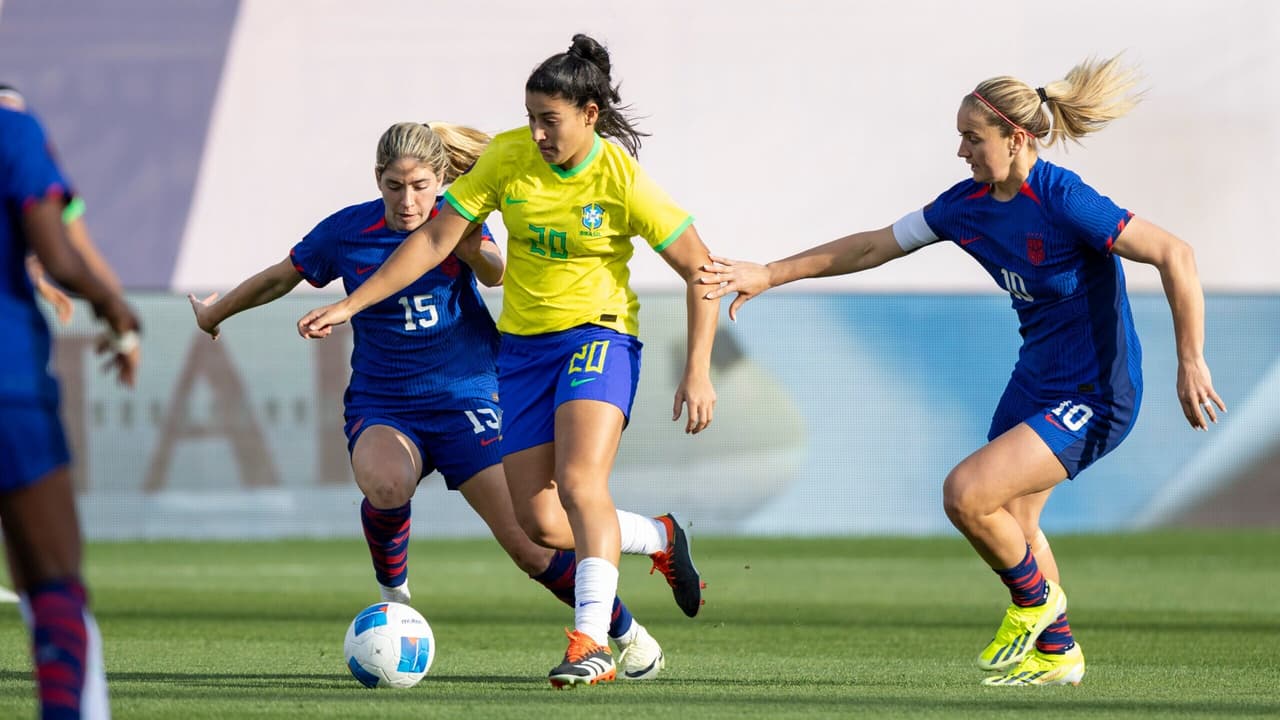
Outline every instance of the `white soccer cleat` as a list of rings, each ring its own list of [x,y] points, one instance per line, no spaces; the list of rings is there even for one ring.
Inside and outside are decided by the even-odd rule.
[[[410,602],[411,595],[407,581],[395,587],[389,587],[379,584],[381,599],[385,602],[393,602],[408,605]]]
[[[659,644],[642,625],[637,624],[637,631],[632,641],[624,646],[620,643],[617,665],[623,680],[647,680],[655,678],[665,667],[665,657]]]

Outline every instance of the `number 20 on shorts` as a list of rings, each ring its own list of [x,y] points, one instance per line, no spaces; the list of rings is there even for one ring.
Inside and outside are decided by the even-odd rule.
[[[568,369],[566,374],[587,373],[602,373],[609,344],[609,340],[598,340],[584,344],[571,358]]]

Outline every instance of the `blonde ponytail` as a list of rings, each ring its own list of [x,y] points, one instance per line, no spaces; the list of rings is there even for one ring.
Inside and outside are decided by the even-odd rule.
[[[1139,79],[1135,70],[1121,64],[1119,55],[1105,60],[1090,58],[1072,68],[1063,79],[1046,84],[1043,88],[1035,88],[1017,78],[1002,76],[982,81],[964,102],[986,114],[990,123],[1000,127],[1006,137],[1018,128],[1036,138],[1040,146],[1047,147],[1070,140],[1077,142],[1086,135],[1096,132],[1134,108],[1141,97],[1141,92],[1133,92]],[[1042,104],[1048,108],[1048,115],[1042,110]]]
[[[465,126],[443,122],[421,123],[405,122],[392,125],[380,138],[376,151],[375,170],[380,175],[391,162],[404,157],[414,158],[427,165],[440,179],[443,184],[451,183],[471,167],[490,141],[490,137],[481,131]]]

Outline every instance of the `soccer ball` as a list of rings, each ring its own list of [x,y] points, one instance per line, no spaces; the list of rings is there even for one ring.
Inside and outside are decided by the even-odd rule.
[[[348,668],[354,677],[368,688],[382,687],[409,688],[417,684],[428,672],[434,660],[436,649],[431,627],[417,611],[407,605],[391,602],[379,602],[361,611],[350,624],[344,640],[344,653]]]

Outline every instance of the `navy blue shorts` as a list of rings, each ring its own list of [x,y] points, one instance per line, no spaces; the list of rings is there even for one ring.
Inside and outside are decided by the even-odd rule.
[[[348,408],[345,414],[346,422],[344,429],[348,439],[348,450],[352,453],[359,436],[367,429],[375,425],[384,425],[399,431],[415,444],[422,459],[422,478],[437,469],[443,475],[447,489],[456,490],[467,480],[484,469],[501,463],[501,414],[497,401],[487,398],[474,398],[461,402],[461,409],[418,411],[394,410],[366,407]]]
[[[554,441],[555,410],[565,402],[583,399],[603,401],[618,407],[628,422],[639,380],[642,344],[636,337],[595,325],[585,325],[563,331],[533,336],[503,334],[497,361],[499,388],[504,414],[503,452],[509,454]]]
[[[1026,423],[1049,447],[1062,464],[1071,478],[1117,447],[1123,441],[1135,424],[1141,400],[1141,385],[1137,386],[1130,397],[1106,399],[1093,395],[1068,395],[1034,398],[1012,382],[1007,387],[994,414],[988,436],[989,442],[1021,423]]]
[[[0,406],[0,492],[10,492],[30,486],[52,471],[70,463],[70,455],[55,401],[33,400],[5,400]]]

